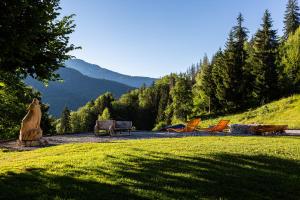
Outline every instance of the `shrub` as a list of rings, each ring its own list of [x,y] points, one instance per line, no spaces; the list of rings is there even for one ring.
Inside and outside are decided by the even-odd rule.
[[[152,130],[154,131],[158,131],[167,126],[167,123],[162,121],[156,124],[156,125]]]
[[[105,108],[103,111],[103,112],[101,116],[99,114],[98,119],[99,120],[107,120],[111,119],[111,116],[108,108]]]

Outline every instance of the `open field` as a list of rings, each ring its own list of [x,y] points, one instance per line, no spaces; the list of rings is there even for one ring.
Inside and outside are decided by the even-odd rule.
[[[281,100],[270,103],[256,109],[246,112],[239,114],[229,115],[207,120],[203,120],[200,127],[206,127],[206,126],[215,124],[221,119],[230,119],[232,124],[238,123],[239,124],[261,123],[262,124],[287,124],[289,127],[289,129],[300,129],[300,95],[295,95],[290,97],[281,99]]]
[[[140,140],[123,140],[101,143],[68,144],[44,148],[32,151],[14,152],[0,150],[0,199],[203,199],[299,199],[300,193],[300,137],[279,137],[208,136],[200,137],[169,138]]]

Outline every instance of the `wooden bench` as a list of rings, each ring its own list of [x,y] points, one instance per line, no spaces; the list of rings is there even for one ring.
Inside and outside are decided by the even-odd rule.
[[[115,122],[114,120],[96,120],[96,122],[94,128],[94,133],[97,135],[100,130],[105,130],[106,133],[112,135],[113,133],[114,126]]]
[[[97,120],[95,125],[94,130],[95,134],[96,134],[101,130],[105,130],[107,134],[113,135],[117,132],[123,133],[121,132],[123,131],[127,131],[129,134],[130,135],[132,128],[132,121],[124,121],[106,120]]]
[[[121,133],[122,131],[126,131],[130,134],[129,135],[131,134],[132,126],[132,121],[115,121],[115,125],[114,130],[115,132],[119,132]]]
[[[257,134],[261,134],[265,135],[271,133],[282,133],[286,130],[288,129],[288,125],[256,125],[258,126],[253,126],[249,129],[254,133]]]

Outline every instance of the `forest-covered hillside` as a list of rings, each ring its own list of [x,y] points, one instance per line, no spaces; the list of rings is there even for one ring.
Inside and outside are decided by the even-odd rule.
[[[96,98],[100,95],[108,91],[112,93],[115,98],[119,98],[123,94],[134,88],[114,81],[93,78],[86,76],[75,70],[70,68],[60,68],[58,71],[62,80],[62,81],[49,82],[47,86],[40,82],[32,78],[26,78],[25,83],[31,86],[41,92],[43,102],[49,104],[50,108],[48,112],[58,118],[66,105],[71,109],[75,110],[84,105],[89,101]]]
[[[158,80],[150,88],[142,87],[123,95],[118,99],[113,99],[110,93],[99,97],[85,106],[65,117],[69,119],[67,125],[72,132],[93,131],[94,120],[104,118],[102,114],[105,109],[105,116],[119,120],[132,120],[137,129],[148,130],[158,130],[163,126],[180,122],[184,122],[195,117],[200,117],[204,119],[244,112],[250,109],[254,109],[268,103],[290,95],[300,93],[300,29],[299,8],[296,1],[289,1],[287,5],[284,20],[284,36],[279,36],[274,28],[271,13],[267,10],[263,13],[261,24],[254,35],[248,35],[248,29],[244,25],[244,18],[240,12],[236,19],[236,23],[230,31],[223,49],[219,49],[210,60],[205,54],[200,63],[194,64],[184,73],[167,75]],[[272,121],[279,120],[275,114]],[[295,116],[295,120],[300,120],[299,116]],[[59,123],[59,126],[66,126]],[[75,125],[82,124],[82,126]]]
[[[93,130],[95,120],[109,118],[124,120],[132,120],[137,129],[149,130],[156,129],[168,124],[186,121],[195,117],[200,117],[204,119],[244,112],[261,106],[284,97],[300,93],[300,20],[298,0],[289,0],[283,17],[284,28],[283,35],[279,35],[273,25],[271,13],[267,10],[262,15],[261,24],[253,35],[249,35],[249,31],[245,26],[243,14],[239,13],[233,26],[229,31],[224,47],[219,49],[210,59],[205,54],[199,63],[193,65],[184,73],[167,75],[156,81],[153,85],[136,89],[124,94],[118,99],[110,92],[98,97],[90,95],[95,98],[76,111],[72,112],[66,107],[61,115],[61,120],[54,121],[48,114],[49,107],[42,103],[42,110],[44,114],[42,120],[44,133],[54,133],[54,125],[60,133],[89,131]],[[1,31],[7,34],[2,34],[0,40],[1,49],[0,54],[0,113],[0,138],[14,138],[18,135],[18,131],[22,118],[26,113],[26,107],[34,97],[41,99],[41,94],[25,86],[21,80],[28,76],[46,83],[58,79],[57,70],[68,60],[73,57],[68,53],[78,48],[74,45],[69,43],[69,35],[76,29],[72,16],[59,17],[59,0],[47,2],[40,1],[41,6],[37,8],[33,2],[9,1],[0,4],[5,12],[0,12]],[[84,85],[80,80],[75,83],[79,86]],[[98,85],[92,82],[86,90],[93,85]],[[26,27],[26,32],[21,28]]]

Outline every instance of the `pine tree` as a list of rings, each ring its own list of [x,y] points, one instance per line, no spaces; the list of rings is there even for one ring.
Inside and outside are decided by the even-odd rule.
[[[295,32],[294,34],[290,34],[288,38],[285,42],[282,47],[282,52],[283,50],[281,63],[284,67],[283,72],[287,80],[286,81],[287,93],[295,93],[300,91],[300,26]]]
[[[192,84],[194,84],[196,80],[195,81],[197,73],[197,69],[195,64],[192,64],[188,69],[186,73],[189,78],[190,76],[190,78],[192,82]]]
[[[166,121],[165,111],[167,107],[170,96],[170,89],[168,84],[161,84],[159,87],[157,92],[158,92],[159,99],[158,106],[157,110],[156,123],[158,123],[162,121]]]
[[[150,87],[144,88],[140,88],[138,97],[139,99],[139,105],[138,114],[137,118],[139,119],[139,123],[141,127],[145,130],[150,130],[154,127],[158,113],[159,102],[160,96],[156,88],[156,84],[155,84]]]
[[[244,108],[246,103],[246,95],[245,91],[247,86],[247,82],[245,70],[246,66],[246,60],[248,56],[248,55],[245,49],[245,45],[247,41],[248,37],[247,32],[248,34],[248,30],[243,25],[244,19],[241,13],[240,12],[237,18],[237,25],[233,27],[234,51],[234,64],[232,67],[232,79],[233,85],[232,90],[234,91],[233,93],[232,100],[230,101],[234,102],[236,108],[241,109],[239,108]]]
[[[289,0],[287,4],[284,19],[284,38],[287,39],[289,35],[289,34],[293,34],[298,27],[299,27],[300,23],[300,16],[299,9],[298,5],[297,0]]]
[[[244,27],[243,26],[244,19],[241,13],[240,13],[237,18],[237,25],[233,27],[234,49],[235,47],[235,67],[236,73],[241,74],[240,79],[243,79],[243,72],[245,64],[245,61],[247,57],[247,53],[245,49],[245,44],[247,41],[248,35],[247,37],[248,30]]]
[[[253,107],[257,105],[254,97],[255,95],[253,94],[254,88],[253,90],[255,79],[255,78],[252,71],[253,70],[253,66],[252,62],[254,59],[255,54],[254,53],[254,37],[252,37],[249,42],[246,42],[244,48],[247,53],[247,57],[245,65],[243,71],[243,76],[244,82],[243,89],[244,93],[245,105],[248,109],[248,107]]]
[[[255,79],[253,85],[253,93],[255,100],[256,98],[256,103],[261,104],[271,101],[277,97],[278,84],[278,75],[277,71],[276,60],[278,48],[278,41],[276,31],[272,29],[272,21],[271,16],[268,10],[266,10],[263,17],[263,22],[260,29],[256,33],[254,38],[253,51],[252,59],[248,60],[249,64],[253,66],[252,70],[252,74]]]
[[[69,133],[71,131],[70,116],[70,109],[69,111],[68,107],[65,107],[62,113],[60,123],[60,131],[58,132],[63,133]]]
[[[190,79],[184,75],[178,75],[176,78],[174,88],[173,86],[170,92],[170,93],[172,100],[172,102],[167,109],[170,113],[171,110],[172,114],[172,118],[173,122],[180,121],[186,121],[192,109],[192,96],[191,87],[192,87]]]
[[[197,75],[196,78],[196,82],[193,87],[192,94],[193,92],[193,103],[194,107],[193,112],[197,115],[201,114],[202,112],[206,112],[210,113],[211,111],[212,99],[214,96],[214,87],[215,89],[214,83],[212,77],[212,67],[207,56],[208,55],[205,55],[202,62],[201,69]]]
[[[225,100],[222,95],[224,87],[223,85],[223,81],[222,74],[223,76],[222,69],[224,61],[223,60],[224,56],[222,51],[220,48],[215,55],[213,60],[212,61],[212,78],[214,82],[215,88],[215,96],[219,105],[224,105],[226,101]],[[223,109],[223,106],[222,107]]]
[[[216,60],[213,68],[216,68],[213,71],[215,77],[214,80],[216,87],[216,95],[225,112],[229,112],[236,111],[245,107],[245,99],[244,90],[245,86],[244,75],[244,71],[247,55],[244,46],[247,39],[247,29],[243,25],[243,18],[240,13],[237,18],[237,25],[233,27],[229,34],[223,55]]]
[[[216,95],[217,97],[220,101],[224,110],[224,111],[228,112],[234,105],[233,101],[232,103],[232,98],[235,88],[234,88],[232,76],[235,75],[231,72],[233,72],[234,60],[234,55],[235,51],[234,50],[234,46],[233,31],[231,31],[227,40],[225,48],[222,59],[220,60],[218,68],[219,68],[218,72],[218,76],[221,78],[220,81],[218,88],[217,86]]]

